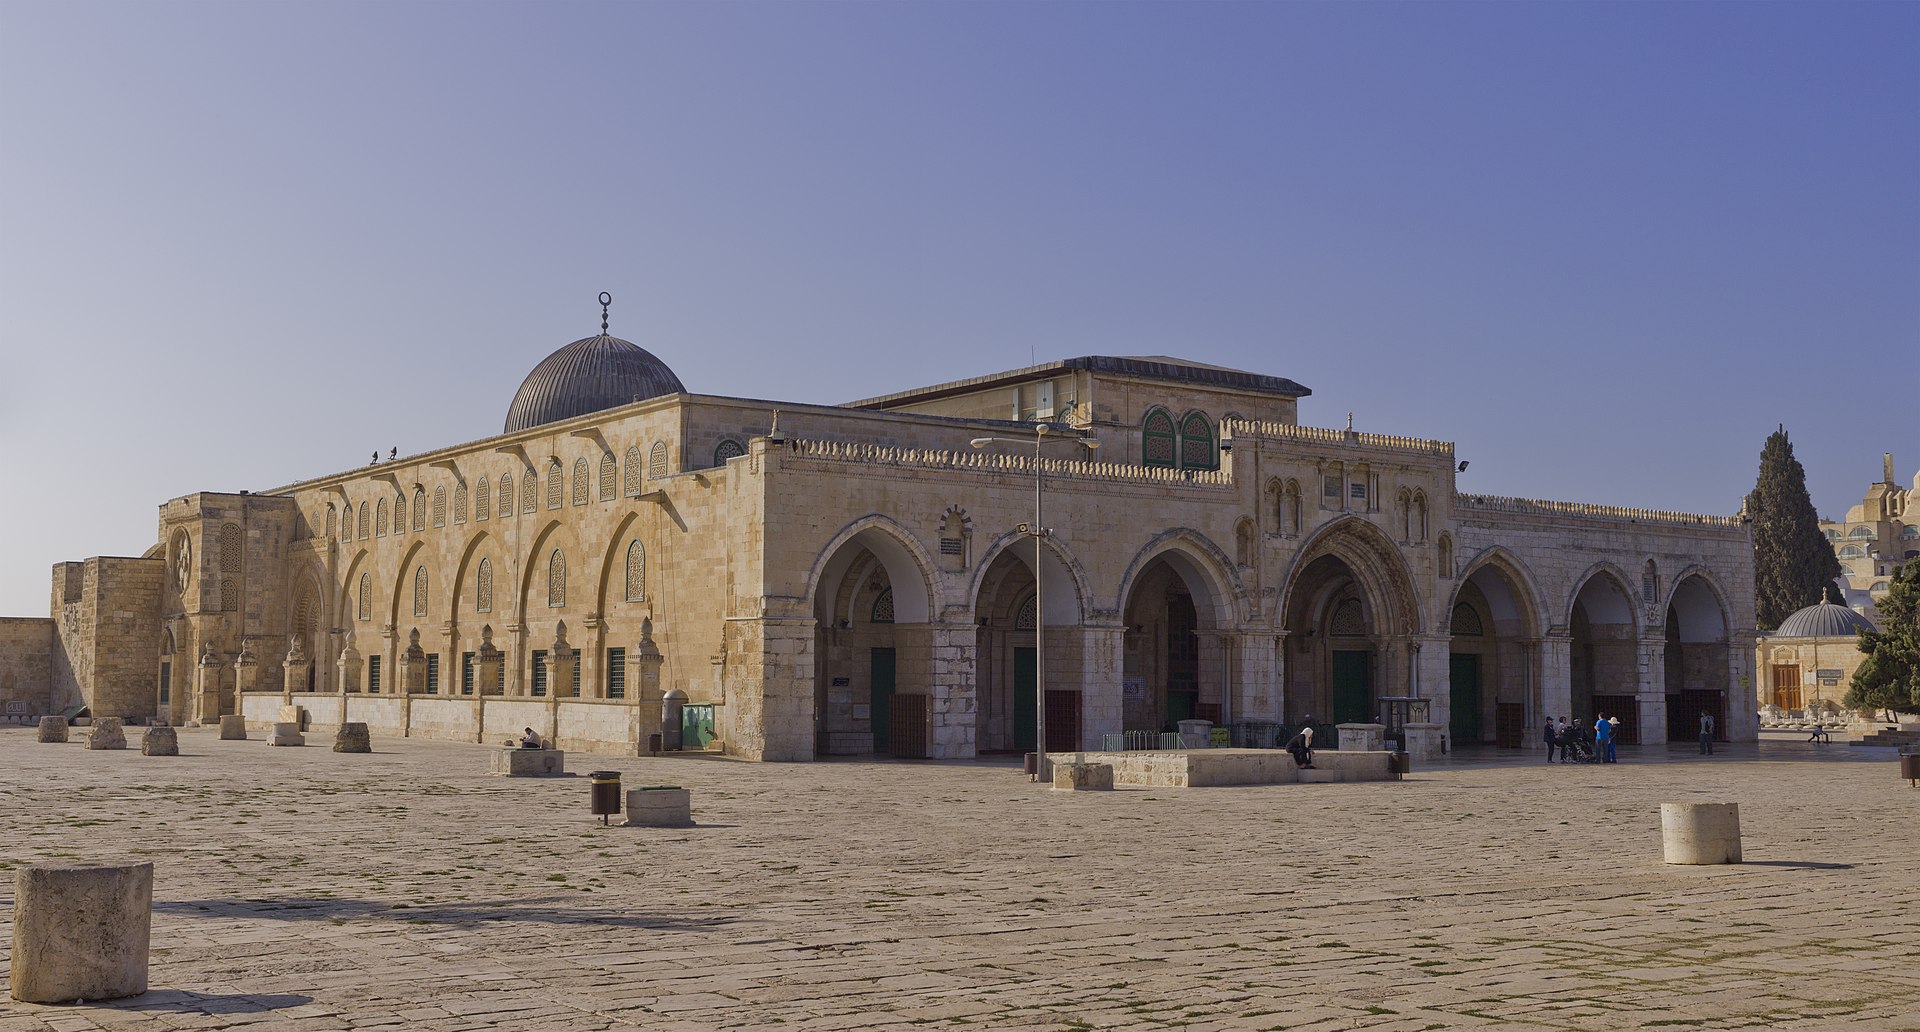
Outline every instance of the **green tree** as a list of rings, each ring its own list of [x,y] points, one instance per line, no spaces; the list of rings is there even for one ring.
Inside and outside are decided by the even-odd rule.
[[[1752,522],[1757,623],[1762,630],[1771,630],[1792,613],[1822,600],[1822,591],[1842,574],[1833,549],[1819,528],[1817,516],[1806,489],[1804,469],[1795,457],[1783,426],[1768,438],[1762,451],[1756,486],[1747,499],[1746,512]]]
[[[1880,617],[1880,630],[1860,633],[1858,647],[1866,657],[1853,676],[1844,704],[1851,708],[1920,712],[1920,558],[1904,562],[1894,572],[1887,592],[1876,599],[1875,605]]]

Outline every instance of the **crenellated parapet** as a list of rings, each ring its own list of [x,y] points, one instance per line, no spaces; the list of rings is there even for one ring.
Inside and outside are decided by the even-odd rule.
[[[1025,474],[1034,472],[1035,457],[1013,452],[940,450],[815,440],[794,439],[790,443],[791,455],[783,459],[783,468],[806,468],[807,464],[850,464],[877,467]],[[1040,460],[1041,473],[1052,479],[1125,482],[1229,488],[1235,483],[1231,471],[1163,468],[1106,461],[1044,458]]]
[[[1452,457],[1454,450],[1453,442],[1354,431],[1258,421],[1229,419],[1223,422],[1223,437],[1237,445],[1251,440],[1348,446],[1368,449],[1412,453],[1421,455]]]
[[[1585,519],[1600,519],[1636,523],[1654,523],[1732,528],[1741,526],[1743,521],[1739,516],[1724,516],[1594,504],[1460,493],[1455,495],[1455,513],[1468,516],[1477,511],[1533,515],[1573,516]]]

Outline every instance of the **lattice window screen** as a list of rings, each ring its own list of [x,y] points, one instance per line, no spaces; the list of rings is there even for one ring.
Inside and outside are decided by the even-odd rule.
[[[599,493],[601,502],[611,500],[615,497],[618,475],[618,464],[611,452],[603,453],[599,467]]]
[[[631,542],[626,559],[626,601],[631,602],[645,602],[645,588],[646,554],[642,543],[638,540]]]
[[[564,607],[566,603],[566,561],[563,551],[555,549],[551,555],[548,570],[548,606],[554,608]]]
[[[482,557],[476,574],[475,593],[475,601],[476,613],[491,613],[493,606],[493,569],[490,559]]]

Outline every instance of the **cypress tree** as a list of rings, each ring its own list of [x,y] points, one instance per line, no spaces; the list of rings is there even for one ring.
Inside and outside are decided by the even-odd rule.
[[[1762,452],[1755,488],[1748,498],[1746,510],[1752,523],[1757,623],[1762,630],[1771,630],[1795,611],[1821,601],[1822,591],[1842,574],[1832,546],[1819,529],[1818,518],[1806,489],[1804,470],[1795,457],[1783,425],[1768,437]]]

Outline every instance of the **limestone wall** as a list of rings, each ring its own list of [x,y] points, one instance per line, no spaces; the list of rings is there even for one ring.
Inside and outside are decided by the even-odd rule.
[[[52,673],[56,623],[50,618],[0,618],[0,718],[41,715],[52,711]]]
[[[55,635],[50,667],[50,707],[57,709],[85,703],[96,716],[143,718],[155,715],[160,640],[160,605],[164,582],[164,563],[159,559],[98,557],[79,562],[59,563],[53,568],[52,603]]]

